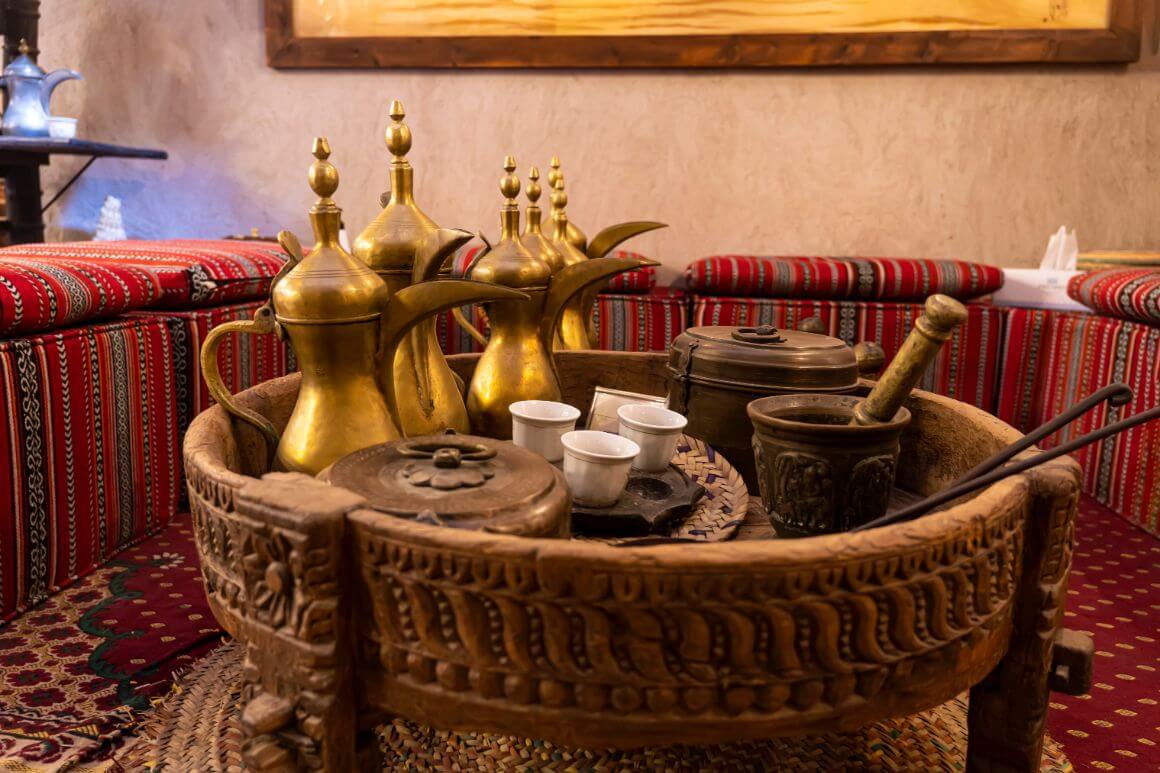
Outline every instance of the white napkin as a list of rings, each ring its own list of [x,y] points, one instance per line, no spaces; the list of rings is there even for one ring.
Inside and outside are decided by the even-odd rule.
[[[1078,241],[1074,230],[1068,231],[1065,226],[1061,226],[1056,233],[1051,236],[1044,254],[1039,266],[1040,269],[1049,269],[1075,271],[1078,252]]]

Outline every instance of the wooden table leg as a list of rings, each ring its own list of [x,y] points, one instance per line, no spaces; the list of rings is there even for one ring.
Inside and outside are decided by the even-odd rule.
[[[1074,537],[1074,519],[1079,497],[1078,478],[1068,467],[1050,467],[1032,472],[1036,501],[1028,518],[1023,549],[1023,570],[1014,610],[1012,632],[1007,654],[993,672],[969,693],[967,771],[1031,773],[1040,769],[1055,637],[1062,622]]]
[[[7,207],[7,217],[11,244],[39,243],[44,241],[44,224],[41,208],[41,186],[39,164],[35,162],[26,164],[15,164],[0,166],[0,173],[4,178]]]

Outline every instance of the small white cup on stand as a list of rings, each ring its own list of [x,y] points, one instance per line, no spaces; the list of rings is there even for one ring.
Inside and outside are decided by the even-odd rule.
[[[566,433],[561,440],[564,447],[563,471],[576,502],[585,506],[602,507],[615,504],[627,485],[630,468],[640,449],[635,442],[611,433],[592,430],[580,430]]]
[[[686,416],[658,405],[636,403],[623,405],[618,408],[619,434],[637,444],[642,449],[631,467],[646,472],[662,472],[669,466],[675,452],[678,440],[687,423]]]
[[[561,443],[561,438],[564,434],[573,431],[581,412],[573,406],[560,402],[536,400],[526,400],[513,403],[508,407],[512,417],[512,435],[515,445],[528,449],[542,456],[549,462],[559,462],[564,456],[564,449]]]

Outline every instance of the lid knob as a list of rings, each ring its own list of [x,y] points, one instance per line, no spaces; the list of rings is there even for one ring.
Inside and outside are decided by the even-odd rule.
[[[328,161],[331,151],[327,137],[316,137],[313,144],[312,151],[316,161],[311,164],[308,175],[308,182],[315,194],[323,200],[329,200],[337,189],[339,180],[338,170]]]
[[[462,462],[462,455],[459,449],[454,447],[447,447],[436,450],[433,456],[433,462],[436,467],[449,469],[458,468]]]
[[[405,112],[401,101],[394,99],[389,106],[389,112],[392,122],[385,131],[385,137],[387,148],[395,158],[395,162],[405,162],[403,158],[410,150],[412,143],[412,137],[411,130],[403,121],[405,117]]]
[[[542,189],[539,183],[540,174],[537,167],[534,166],[529,169],[528,177],[529,181],[527,187],[526,194],[531,206],[536,206],[542,192]]]
[[[562,174],[560,170],[561,163],[559,158],[557,155],[553,155],[550,161],[550,170],[547,177],[549,187],[554,189],[556,186],[556,180],[560,178]]]
[[[521,187],[519,178],[515,175],[516,163],[513,156],[509,155],[504,158],[505,175],[500,179],[500,192],[504,197],[505,201],[501,211],[501,241],[518,239],[519,225],[519,207],[516,199]]]
[[[773,344],[786,342],[786,338],[782,337],[778,329],[771,325],[762,325],[755,327],[741,327],[731,333],[733,339],[747,343]]]

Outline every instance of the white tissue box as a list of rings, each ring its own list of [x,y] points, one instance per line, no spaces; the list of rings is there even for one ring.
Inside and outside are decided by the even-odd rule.
[[[1004,286],[993,295],[993,303],[997,305],[1040,308],[1064,311],[1089,311],[1088,308],[1068,297],[1067,292],[1068,281],[1074,276],[1084,273],[1080,271],[1052,269],[1020,269],[1004,268]]]

